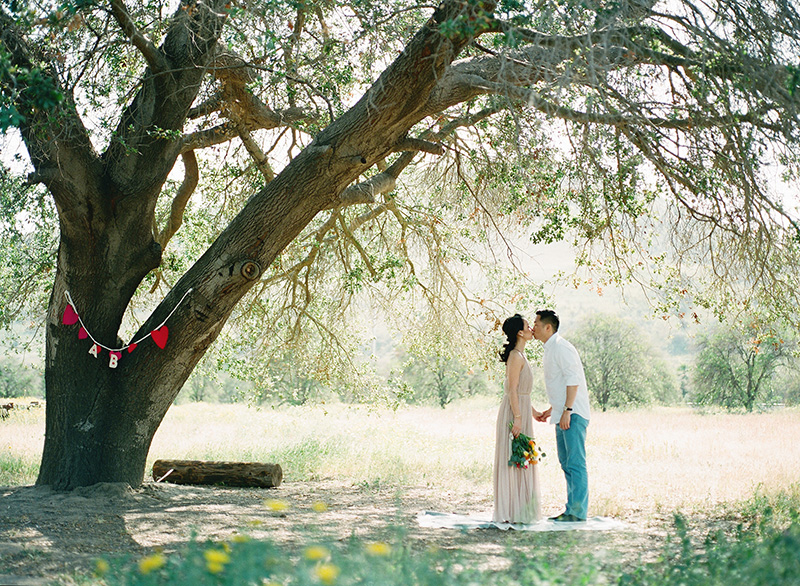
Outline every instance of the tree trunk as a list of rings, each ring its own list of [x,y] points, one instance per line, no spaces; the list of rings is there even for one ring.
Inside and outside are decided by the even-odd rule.
[[[280,486],[283,476],[282,467],[278,464],[253,463],[241,462],[220,462],[189,460],[156,460],[153,465],[153,479],[171,483],[199,485],[218,484],[229,486],[242,487],[272,488]]]

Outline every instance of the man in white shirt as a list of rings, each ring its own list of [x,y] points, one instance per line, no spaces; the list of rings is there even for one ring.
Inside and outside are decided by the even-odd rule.
[[[533,337],[544,344],[543,367],[546,392],[551,406],[537,420],[543,422],[549,417],[556,426],[557,450],[560,464],[565,475],[567,486],[567,500],[565,512],[550,519],[559,522],[578,522],[586,520],[588,505],[588,479],[585,449],[585,439],[590,414],[589,397],[582,363],[575,347],[557,333],[561,321],[553,310],[537,310],[533,328]]]

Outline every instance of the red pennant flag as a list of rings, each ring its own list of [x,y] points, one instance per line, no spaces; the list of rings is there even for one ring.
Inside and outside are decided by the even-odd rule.
[[[64,313],[62,319],[62,323],[66,325],[73,325],[79,321],[79,317],[69,302],[65,308]]]
[[[87,338],[88,337],[88,333],[83,326],[81,326],[78,333],[78,338],[82,340]]]
[[[168,337],[168,329],[165,325],[151,332],[151,336],[156,345],[161,349],[164,349],[166,345]]]
[[[128,346],[127,351],[128,353],[132,353],[135,349],[137,346],[137,344],[136,343],[132,343]]]

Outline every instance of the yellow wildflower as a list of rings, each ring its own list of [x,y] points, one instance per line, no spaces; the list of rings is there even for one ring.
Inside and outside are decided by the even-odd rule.
[[[264,506],[272,511],[277,512],[282,512],[286,511],[289,507],[289,503],[287,501],[278,499],[268,499],[264,501]]]
[[[234,543],[245,543],[250,541],[250,537],[246,535],[240,534],[236,534],[230,539]]]
[[[319,501],[315,501],[311,506],[312,510],[318,513],[326,512],[328,510],[328,506],[325,502]]]
[[[336,565],[330,564],[321,564],[315,569],[314,574],[323,584],[330,585],[334,584],[339,574],[340,570]]]
[[[166,562],[166,558],[161,554],[157,553],[144,558],[139,562],[138,566],[140,573],[146,575],[155,570],[157,570],[164,566]]]
[[[226,564],[231,560],[227,552],[217,549],[209,549],[204,552],[204,556],[207,562],[212,563]]]
[[[384,542],[375,542],[366,544],[365,550],[369,555],[376,556],[388,556],[391,552],[391,546]]]
[[[324,559],[328,557],[329,551],[325,547],[319,546],[313,546],[307,548],[304,553],[304,557],[308,560],[312,561],[316,561]]]
[[[103,559],[95,559],[94,573],[96,576],[101,577],[109,571],[110,567],[107,561]]]
[[[220,563],[214,562],[207,562],[207,568],[210,573],[214,574],[218,574],[223,571],[225,565]]]

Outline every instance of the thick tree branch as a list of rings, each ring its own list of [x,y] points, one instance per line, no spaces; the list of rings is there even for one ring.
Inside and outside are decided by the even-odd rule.
[[[221,92],[219,92],[200,104],[190,109],[187,115],[187,119],[194,120],[212,114],[221,110],[225,103]]]
[[[444,153],[444,149],[441,144],[435,143],[420,139],[410,138],[406,138],[393,147],[393,152],[401,152],[405,151],[418,152],[424,152],[436,155],[441,155]]]
[[[402,155],[387,168],[382,160],[378,161],[378,168],[385,167],[382,171],[366,181],[350,186],[343,191],[339,199],[331,204],[327,209],[358,204],[375,203],[377,195],[388,193],[395,189],[397,179],[402,172],[413,160],[416,154],[421,151],[436,154],[443,154],[443,147],[437,142],[431,142],[430,139],[441,142],[460,127],[473,125],[480,121],[485,119],[499,111],[500,107],[490,107],[473,114],[458,118],[443,126],[438,132],[428,131],[422,134],[422,138],[416,139],[407,138],[401,141],[393,148],[393,152],[402,151]],[[411,148],[415,146],[427,148]]]
[[[176,134],[183,129],[187,114],[198,93],[203,78],[207,72],[205,68],[213,57],[216,43],[226,20],[224,9],[227,0],[209,0],[201,3],[179,6],[173,16],[160,51],[168,69],[162,72],[154,71],[152,64],[145,72],[138,91],[123,113],[104,157],[107,167],[107,177],[123,197],[132,193],[141,194],[145,202],[152,201],[157,197],[183,146]],[[129,156],[132,150],[137,156]]]
[[[178,230],[182,224],[185,209],[191,196],[194,192],[199,182],[199,170],[196,157],[194,151],[188,151],[182,154],[182,157],[185,170],[185,177],[179,189],[172,202],[170,214],[166,224],[157,236],[156,240],[160,245],[163,251],[166,247],[168,242]]]
[[[123,0],[111,0],[111,5],[112,13],[126,36],[131,42],[140,52],[143,56],[151,69],[155,73],[161,73],[166,72],[169,68],[168,62],[162,52],[148,39],[141,33],[128,12],[124,4]]]
[[[35,170],[29,177],[29,181],[45,183],[50,191],[59,209],[70,214],[71,221],[78,220],[85,210],[83,196],[87,186],[98,186],[100,168],[97,164],[97,157],[88,132],[78,114],[71,96],[62,86],[54,68],[40,66],[43,56],[37,54],[38,48],[29,44],[20,34],[15,23],[4,12],[0,10],[0,46],[9,56],[19,75],[0,76],[0,89],[24,118],[19,127]],[[39,102],[39,96],[47,90],[62,98],[54,104],[44,107]],[[27,72],[39,71],[45,82],[29,92],[28,84],[31,78]],[[64,227],[72,233],[72,224],[68,223]]]
[[[245,112],[240,122],[251,133],[257,130],[267,130],[290,125],[296,122],[315,119],[316,113],[309,114],[301,108],[292,108],[276,111],[269,110],[264,107],[257,110]],[[226,121],[214,127],[188,134],[182,140],[181,152],[200,149],[228,142],[240,135],[239,126],[232,121]]]
[[[267,157],[253,138],[249,131],[242,125],[239,125],[239,137],[267,183],[274,179],[275,174],[270,165]]]
[[[387,171],[377,174],[366,181],[351,186],[344,190],[339,199],[335,205],[331,205],[329,209],[340,206],[344,206],[367,203],[374,203],[377,195],[387,193],[395,189],[396,185],[396,177],[391,173]]]

